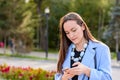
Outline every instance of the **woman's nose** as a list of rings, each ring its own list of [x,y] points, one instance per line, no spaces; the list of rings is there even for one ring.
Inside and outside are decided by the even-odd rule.
[[[69,36],[71,38],[75,35],[72,33],[70,33]]]

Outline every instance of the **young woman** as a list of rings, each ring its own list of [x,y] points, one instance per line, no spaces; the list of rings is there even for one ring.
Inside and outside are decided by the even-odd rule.
[[[67,14],[60,19],[60,45],[59,58],[57,68],[57,72],[55,76],[55,80],[112,80],[111,75],[111,61],[109,47],[103,43],[95,39],[90,32],[86,24],[79,14],[78,14],[74,12],[71,12]]]

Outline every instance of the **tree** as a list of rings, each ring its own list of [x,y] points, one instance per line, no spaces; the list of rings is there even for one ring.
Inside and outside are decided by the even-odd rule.
[[[0,17],[0,28],[1,32],[0,30],[1,34],[1,35],[3,39],[5,44],[5,49],[6,47],[6,42],[7,40],[6,41],[7,38],[11,33],[12,32],[11,29],[15,29],[15,26],[17,22],[15,20],[15,14],[13,13],[15,8],[13,7],[17,5],[15,5],[16,3],[16,1],[9,1],[1,0],[0,3],[0,11],[1,9],[0,15],[1,19]]]
[[[109,21],[108,10],[109,12],[110,6],[109,0],[99,0],[99,2],[95,0],[89,0],[91,1],[85,0],[70,0],[72,1],[66,0],[58,0],[60,1],[51,0],[49,3],[51,9],[50,20],[49,19],[50,23],[49,22],[50,26],[50,31],[49,29],[50,33],[49,31],[50,38],[49,36],[50,42],[49,40],[51,48],[52,47],[56,47],[56,43],[57,45],[59,40],[59,35],[57,34],[55,34],[56,35],[55,37],[54,35],[54,33],[56,33],[54,32],[59,33],[59,28],[58,30],[59,22],[60,18],[67,13],[71,11],[74,11],[80,14],[86,22],[88,25],[88,26],[93,34],[96,38],[100,38],[100,39],[102,38],[102,34],[104,30],[105,28],[106,30],[106,25],[108,25]],[[53,40],[53,36],[54,36],[54,38]],[[51,46],[52,43],[53,46]]]
[[[0,12],[0,27],[2,31],[9,33],[18,38],[16,39],[22,38],[22,42],[23,40],[25,44],[31,43],[32,44],[36,42],[39,44],[39,48],[41,49],[45,49],[45,27],[46,29],[45,21],[44,10],[47,6],[48,7],[50,8],[49,23],[49,44],[49,48],[56,49],[58,49],[59,45],[59,21],[62,16],[71,11],[74,11],[80,14],[88,25],[88,26],[95,37],[101,39],[102,37],[102,32],[103,34],[104,30],[107,30],[107,26],[109,22],[110,17],[109,19],[108,13],[111,5],[109,0],[99,0],[99,2],[95,0],[89,0],[91,1],[85,0],[29,0],[28,4],[27,2],[26,4],[24,0],[17,1],[19,0],[12,0],[8,1],[2,0],[0,2],[0,10],[3,10],[1,11]],[[5,29],[3,30],[3,28],[7,28]],[[5,30],[7,30],[8,31],[3,31]],[[2,27],[5,26],[7,27]],[[104,41],[106,40],[105,38]]]
[[[38,24],[35,24],[37,20],[33,18],[35,17],[33,17],[34,9],[36,8],[34,3],[32,2],[31,2],[28,4],[26,4],[24,0],[19,0],[21,1],[15,0],[7,1],[3,0],[3,2],[2,0],[0,4],[1,8],[0,6],[1,11],[0,12],[1,15],[0,18],[1,16],[0,20],[0,24],[1,34],[3,30],[4,37],[3,35],[0,36],[3,36],[5,41],[6,44],[6,42],[8,38],[8,37],[12,37],[16,38],[16,47],[17,47],[19,39],[22,40],[25,46],[30,48],[31,46],[32,48],[33,39],[32,41],[34,33],[34,27]],[[32,5],[34,6],[31,6]]]
[[[106,37],[108,43],[109,41],[110,45],[109,43],[110,47],[114,49],[115,47],[116,49],[116,53],[120,52],[119,51],[119,47],[120,43],[119,41],[120,37],[119,38],[120,32],[120,26],[119,28],[120,24],[120,7],[119,0],[116,0],[116,4],[115,5],[112,9],[111,14],[111,18],[110,23],[108,27],[108,28],[104,34],[105,38]],[[116,44],[116,47],[112,45]],[[112,41],[112,42],[111,43],[111,41]]]

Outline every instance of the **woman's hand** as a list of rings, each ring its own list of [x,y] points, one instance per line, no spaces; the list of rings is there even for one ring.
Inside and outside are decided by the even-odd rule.
[[[62,77],[62,80],[68,80],[70,79],[75,75],[71,73],[71,74],[68,72],[66,71],[70,69],[66,69],[65,71],[64,69],[64,73]]]
[[[66,69],[66,73],[72,74],[75,75],[79,75],[84,74],[89,77],[90,77],[90,71],[91,71],[89,67],[88,69],[88,67],[84,65],[79,62],[74,63],[72,66],[76,66],[67,70]]]

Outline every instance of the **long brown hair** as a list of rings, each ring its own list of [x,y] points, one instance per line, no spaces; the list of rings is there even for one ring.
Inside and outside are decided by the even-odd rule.
[[[61,73],[62,71],[62,65],[65,59],[67,52],[68,48],[72,42],[68,39],[64,31],[63,27],[64,23],[68,21],[69,20],[74,20],[78,23],[77,24],[81,26],[82,25],[84,25],[85,29],[83,33],[84,34],[84,38],[88,41],[90,40],[95,41],[97,41],[92,35],[86,24],[80,15],[74,12],[71,12],[67,14],[60,19],[60,25],[59,23],[60,33],[60,47],[59,54],[59,58],[57,66],[57,72]]]

